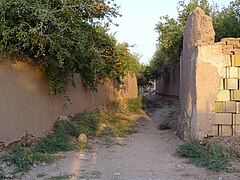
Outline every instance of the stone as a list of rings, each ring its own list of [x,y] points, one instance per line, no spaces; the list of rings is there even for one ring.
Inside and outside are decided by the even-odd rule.
[[[231,125],[220,125],[219,128],[219,136],[232,136],[233,134],[233,129]]]
[[[235,136],[239,136],[240,134],[240,125],[233,125],[233,135]]]
[[[240,55],[231,55],[232,66],[236,66],[239,67],[240,65]]]
[[[237,67],[227,67],[226,70],[226,74],[227,72],[226,78],[239,78],[239,68]]]
[[[69,118],[66,116],[60,115],[58,118],[59,121],[64,120],[69,121]]]
[[[238,85],[238,81],[240,80],[236,79],[225,79],[225,89],[229,90],[233,89],[237,90],[239,86]]]
[[[236,102],[236,113],[239,114],[240,114],[240,102]]]
[[[240,125],[240,114],[233,114],[233,125]]]
[[[231,100],[235,101],[239,101],[240,99],[240,90],[231,90]]]
[[[78,142],[82,142],[87,143],[88,142],[88,138],[87,138],[86,134],[80,134],[78,138]]]
[[[214,112],[225,112],[226,107],[225,106],[225,102],[220,101],[216,101],[215,104]]]
[[[225,112],[230,113],[236,113],[237,109],[236,108],[236,102],[234,101],[226,101],[225,104],[225,108],[226,106]]]
[[[217,95],[217,101],[230,101],[230,90],[221,90]]]
[[[215,113],[213,120],[213,124],[218,125],[216,124],[221,125],[232,125],[232,113]]]

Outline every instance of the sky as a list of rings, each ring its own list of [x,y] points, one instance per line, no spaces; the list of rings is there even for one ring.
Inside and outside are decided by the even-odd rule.
[[[118,0],[114,1],[120,6],[120,12],[123,16],[113,20],[120,26],[111,26],[110,33],[112,34],[116,33],[115,36],[119,43],[126,42],[130,45],[136,45],[130,49],[132,53],[133,52],[137,53],[141,55],[140,62],[147,64],[152,57],[156,49],[156,46],[158,34],[154,30],[156,25],[159,21],[159,16],[169,15],[169,17],[177,18],[177,4],[180,0],[147,0],[149,1],[143,0]],[[216,0],[215,2],[221,6],[223,5],[227,6],[231,0]]]

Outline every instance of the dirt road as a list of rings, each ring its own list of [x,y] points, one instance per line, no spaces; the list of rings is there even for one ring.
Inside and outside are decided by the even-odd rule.
[[[158,126],[161,122],[168,121],[172,124],[175,122],[178,114],[178,100],[168,97],[154,96],[148,100],[150,104],[152,100],[157,100],[154,105],[157,107],[149,114],[149,119],[141,120],[137,123],[137,132],[124,139],[118,139],[119,144],[114,146],[106,146],[96,140],[92,143],[92,149],[88,152],[77,152],[73,151],[65,153],[61,153],[60,160],[50,165],[44,165],[35,167],[35,168],[21,178],[22,180],[45,179],[62,179],[81,180],[85,179],[114,180],[183,180],[206,179],[215,180],[240,179],[240,177],[236,176],[233,174],[222,173],[220,174],[207,171],[203,169],[187,163],[187,160],[180,158],[175,155],[176,149],[181,142],[172,129],[168,130],[159,130]]]

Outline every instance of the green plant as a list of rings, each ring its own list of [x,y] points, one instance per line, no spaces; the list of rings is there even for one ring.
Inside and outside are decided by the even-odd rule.
[[[65,175],[53,176],[48,179],[51,180],[63,180],[72,179],[70,178],[74,175],[69,175],[67,174]]]
[[[122,117],[119,115],[112,114],[108,114],[102,111],[96,111],[85,111],[81,113],[77,114],[69,120],[60,120],[55,123],[53,129],[50,134],[37,141],[35,146],[31,148],[21,147],[17,147],[12,150],[9,155],[5,156],[2,160],[10,162],[16,165],[18,171],[25,171],[29,169],[32,165],[40,162],[44,162],[51,163],[54,159],[51,154],[61,151],[67,151],[72,149],[83,150],[89,149],[90,147],[88,143],[80,142],[77,141],[79,134],[83,133],[89,136],[96,136],[96,135],[104,137],[121,137],[133,132],[134,131],[132,127],[133,122],[127,118]],[[100,128],[102,124],[106,125],[109,129],[109,131],[104,131],[106,130]],[[60,177],[54,177],[57,178],[62,178]]]
[[[187,157],[191,160],[189,161],[196,164],[196,165],[203,166],[210,170],[218,172],[219,171],[226,170],[230,164],[230,156],[226,154],[220,146],[216,144],[201,144],[200,141],[195,140],[193,141],[187,142],[179,146],[177,153],[181,156]]]
[[[123,137],[136,131],[134,129],[133,126],[133,121],[125,117],[123,117],[119,115],[109,114],[102,112],[101,114],[101,118],[99,122],[97,136],[106,136],[119,137]],[[102,127],[103,126],[105,127]]]
[[[58,134],[50,134],[38,141],[38,142],[35,148],[37,150],[35,151],[46,153],[51,153],[49,154],[55,153],[59,151],[67,151],[73,149],[73,146],[69,140],[69,137],[66,135],[62,136]]]
[[[127,100],[127,110],[129,110],[131,112],[137,112],[141,110],[142,108],[142,97],[137,97],[139,98],[132,98]]]
[[[5,0],[0,2],[0,55],[11,54],[15,60],[23,60],[39,64],[48,77],[50,89],[52,93],[65,93],[64,88],[66,82],[70,81],[75,88],[75,74],[81,75],[82,82],[92,90],[96,90],[98,84],[103,83],[104,79],[108,78],[112,79],[115,84],[122,84],[122,78],[129,72],[135,72],[138,66],[138,57],[130,53],[127,43],[117,43],[116,39],[107,33],[109,25],[113,24],[112,19],[119,16],[118,7],[114,0],[110,1],[102,0],[83,0],[79,1],[59,0],[52,1],[46,0],[40,0],[36,1],[28,0]]]
[[[161,130],[171,129],[172,128],[169,122],[163,122],[158,125],[158,129]]]
[[[53,162],[53,158],[49,155],[44,153],[37,152],[33,150],[29,149],[22,149],[18,147],[16,147],[11,151],[9,155],[4,157],[4,160],[15,164],[17,168],[17,171],[25,171],[29,169],[33,164],[36,164],[40,162],[45,162],[49,163]]]
[[[0,180],[3,180],[5,176],[4,175],[1,171],[0,173]]]
[[[38,173],[40,174],[37,174],[36,178],[37,176],[37,178],[41,178],[47,175],[48,174],[42,173]]]
[[[76,142],[74,146],[76,147],[73,149],[80,150],[86,150],[90,149],[90,145],[86,142]]]
[[[76,123],[80,130],[80,132],[85,134],[89,136],[90,135],[95,135],[97,131],[98,127],[98,121],[99,121],[101,117],[100,112],[96,111],[84,111],[84,112],[77,114],[70,120],[75,123]]]

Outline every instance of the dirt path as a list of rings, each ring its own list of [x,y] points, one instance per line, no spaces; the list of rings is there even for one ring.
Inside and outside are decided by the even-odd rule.
[[[205,170],[186,163],[186,159],[181,159],[175,155],[176,149],[181,142],[174,132],[174,130],[159,130],[157,127],[160,123],[167,120],[174,124],[178,113],[178,100],[167,97],[158,97],[158,104],[155,104],[157,108],[149,114],[149,120],[142,120],[138,122],[137,127],[138,132],[124,139],[119,139],[120,145],[108,146],[104,145],[98,141],[93,141],[93,148],[88,152],[75,152],[73,151],[60,154],[62,158],[53,164],[38,166],[21,178],[22,180],[49,179],[68,179],[75,180],[79,179],[120,180],[175,180],[214,179],[218,180],[233,179],[240,179],[240,178],[231,174],[221,173],[223,174],[212,173]],[[152,102],[150,98],[148,102]]]

